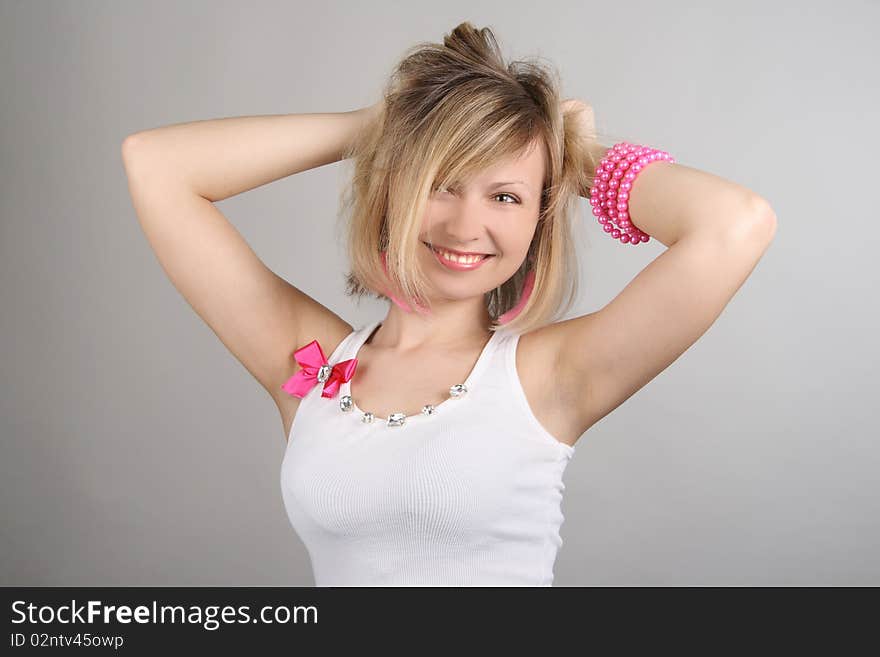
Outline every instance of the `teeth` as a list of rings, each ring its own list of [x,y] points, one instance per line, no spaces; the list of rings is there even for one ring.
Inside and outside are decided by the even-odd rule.
[[[440,248],[435,247],[435,250],[444,258],[452,261],[464,264],[472,264],[481,261],[485,256],[460,256],[444,250]]]

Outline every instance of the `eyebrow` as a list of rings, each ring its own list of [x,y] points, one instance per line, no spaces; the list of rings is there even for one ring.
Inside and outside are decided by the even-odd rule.
[[[525,182],[521,180],[515,180],[511,181],[498,181],[493,183],[489,183],[486,187],[486,189],[493,189],[504,186],[511,185],[521,185],[527,190],[530,195],[532,194],[532,188]]]
[[[518,180],[513,181],[496,182],[489,185],[489,188],[494,188],[506,185],[510,185],[519,184],[528,187],[528,185],[524,181]]]

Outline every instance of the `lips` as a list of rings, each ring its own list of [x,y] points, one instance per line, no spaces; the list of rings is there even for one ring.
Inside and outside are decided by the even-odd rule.
[[[437,261],[440,264],[446,268],[456,271],[472,271],[482,266],[494,256],[494,254],[485,254],[483,258],[471,263],[458,262],[446,259],[436,250],[426,243],[422,243],[429,248]]]
[[[439,245],[434,245],[439,249],[450,252],[455,255],[469,257],[478,255],[481,256],[491,256],[495,254],[482,253],[478,253],[462,252]],[[434,249],[429,243],[423,242],[427,247]]]

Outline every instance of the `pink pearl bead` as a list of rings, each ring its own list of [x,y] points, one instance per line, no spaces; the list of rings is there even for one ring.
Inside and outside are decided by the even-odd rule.
[[[620,142],[611,147],[596,169],[595,184],[591,189],[590,200],[593,214],[597,217],[605,232],[624,243],[641,244],[650,240],[650,236],[632,223],[628,210],[628,202],[633,183],[639,172],[648,164],[655,161],[666,161],[674,164],[674,158],[666,152],[646,146],[631,144],[627,142]]]

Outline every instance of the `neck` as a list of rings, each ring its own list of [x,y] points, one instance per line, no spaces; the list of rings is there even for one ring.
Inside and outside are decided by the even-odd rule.
[[[438,350],[448,350],[468,347],[476,343],[483,344],[491,334],[491,320],[482,298],[472,301],[460,301],[444,304],[435,303],[430,314],[407,313],[392,302],[388,313],[370,342],[374,346],[390,350],[409,351],[425,349]]]

